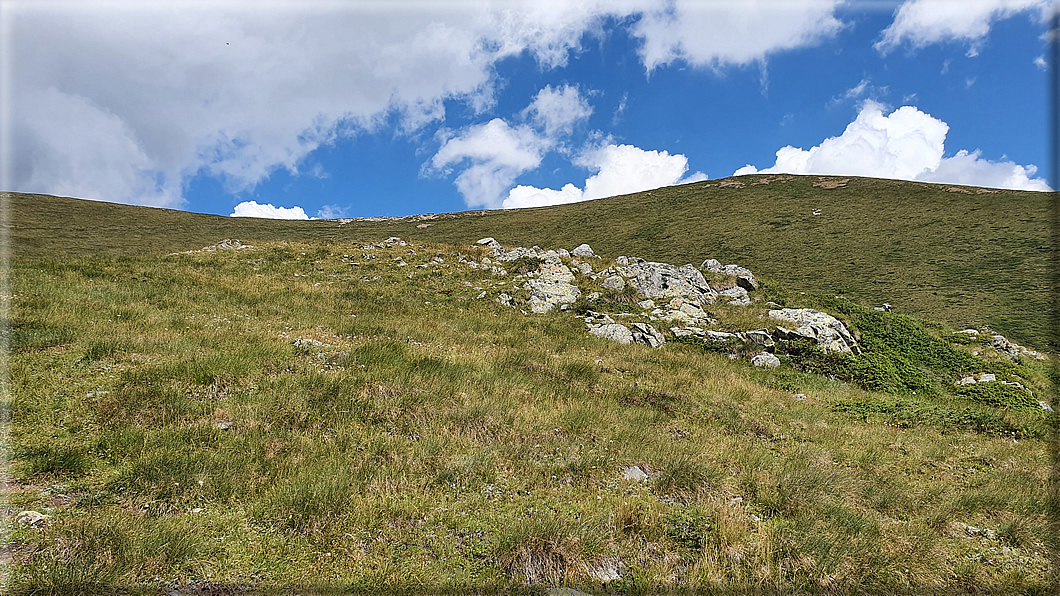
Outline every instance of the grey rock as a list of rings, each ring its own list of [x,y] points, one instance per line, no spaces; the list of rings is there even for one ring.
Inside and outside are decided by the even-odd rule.
[[[630,326],[634,329],[632,335],[634,342],[643,343],[653,348],[661,346],[665,343],[665,337],[650,325],[643,323],[634,323]]]
[[[581,294],[580,289],[570,283],[575,277],[568,267],[562,264],[556,256],[555,261],[547,261],[539,266],[539,271],[536,277],[530,280],[527,284],[530,294],[529,302],[531,310],[536,313],[545,313],[560,305],[574,303]]]
[[[643,309],[651,309],[655,307],[655,302],[649,299],[645,299],[637,303],[638,306]]]
[[[592,267],[589,263],[581,262],[576,265],[576,266],[580,272],[584,275],[589,275],[593,273]]]
[[[702,339],[705,335],[704,329],[697,327],[671,327],[671,333],[676,337],[694,336]]]
[[[505,293],[500,293],[495,301],[499,304],[503,306],[513,306],[513,300],[511,296]]]
[[[550,587],[545,593],[549,596],[594,596],[587,593],[570,587]]]
[[[769,317],[775,320],[792,323],[797,327],[793,331],[777,326],[777,335],[785,339],[805,338],[811,341],[827,353],[848,353],[859,354],[860,350],[853,336],[839,320],[828,314],[811,309],[788,309],[768,310]]]
[[[496,248],[500,248],[500,244],[497,240],[492,237],[487,237],[479,240],[475,243],[481,246],[484,246],[495,249]]]
[[[738,335],[731,333],[708,330],[705,332],[706,339],[713,342],[726,342],[738,339]]]
[[[1021,351],[1021,347],[1000,335],[994,335],[989,345],[1003,355],[1007,357],[1014,362],[1018,363]]]
[[[633,340],[633,335],[629,328],[621,324],[613,323],[612,324],[590,325],[589,332],[594,335],[624,344],[630,344]]]
[[[776,344],[772,337],[766,329],[761,329],[759,330],[748,331],[744,334],[747,340],[765,348],[773,347]]]
[[[621,266],[625,266],[629,265],[629,261],[627,257],[625,256],[620,256],[615,259],[615,264]]]
[[[700,271],[690,265],[679,267],[663,263],[637,261],[621,269],[620,274],[629,279],[630,283],[642,297],[650,299],[662,299],[683,298],[692,299],[701,304],[709,304],[715,301],[717,294],[708,284]]]
[[[14,521],[17,526],[26,528],[30,527],[35,528],[40,528],[47,524],[48,516],[36,511],[30,510],[26,510],[16,514]]]
[[[955,334],[966,334],[975,336],[979,335],[979,331],[978,330],[969,328],[970,329],[966,329],[959,331],[955,332]]]
[[[332,345],[317,340],[301,338],[298,338],[291,343],[296,347],[334,347]]]
[[[751,271],[743,267],[733,264],[722,266],[719,261],[712,259],[707,259],[702,263],[700,268],[706,270],[717,273],[733,276],[737,278],[737,285],[749,291],[757,290],[758,284]]]
[[[1047,402],[1043,401],[1039,401],[1039,406],[1044,410],[1050,412],[1054,412],[1054,410]]]
[[[613,275],[601,281],[600,284],[603,288],[615,291],[621,291],[625,289],[625,282],[621,276]]]
[[[804,401],[808,399],[807,395],[801,393],[797,393],[792,396],[794,400],[803,401]]]
[[[972,376],[967,376],[962,378],[955,382],[955,385],[960,386],[966,385],[973,384],[977,383],[977,379]]]
[[[978,377],[977,382],[983,383],[984,382],[991,382],[997,380],[995,374],[987,373],[981,373]]]
[[[598,313],[594,311],[588,311],[584,319],[588,325],[596,325],[613,324],[614,320],[607,313]]]
[[[754,366],[759,367],[775,368],[780,366],[781,363],[779,357],[767,352],[763,352],[753,357],[751,361]]]
[[[624,466],[622,470],[624,480],[642,481],[648,479],[649,475],[645,469],[637,465]]]
[[[593,251],[591,247],[587,244],[583,243],[571,251],[570,250],[570,255],[583,258],[598,257]]]

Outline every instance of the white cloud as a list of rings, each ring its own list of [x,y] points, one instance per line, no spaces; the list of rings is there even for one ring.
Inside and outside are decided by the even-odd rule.
[[[634,146],[610,144],[583,154],[575,163],[596,172],[585,181],[583,190],[568,183],[559,190],[522,185],[512,188],[503,203],[503,208],[520,208],[570,203],[637,192],[685,182],[693,182],[706,179],[705,175],[698,172],[686,179],[681,179],[688,169],[687,157],[680,154],[671,155],[665,151],[647,151]]]
[[[589,117],[593,111],[588,102],[580,95],[578,88],[568,85],[555,89],[547,85],[538,92],[530,106],[525,111],[536,125],[544,129],[546,136],[551,137],[560,134],[571,134],[574,124]]]
[[[1040,55],[1034,59],[1033,64],[1039,68],[1039,69],[1044,71],[1048,70],[1048,65],[1043,55]]]
[[[883,115],[883,106],[867,100],[856,118],[840,136],[829,138],[808,150],[787,146],[777,151],[775,164],[761,171],[749,164],[733,174],[778,173],[859,176],[913,180],[1027,190],[1050,190],[1044,179],[1032,178],[1036,170],[1034,166],[1020,166],[1010,161],[992,162],[981,158],[978,151],[971,153],[962,150],[952,157],[944,158],[944,142],[949,129],[947,124],[911,106],[904,106],[887,115]]]
[[[349,211],[348,207],[341,207],[334,205],[324,204],[318,211],[314,219],[334,219],[346,217]]]
[[[874,45],[881,52],[886,53],[905,42],[916,48],[947,41],[961,41],[970,43],[968,57],[975,57],[979,50],[978,46],[987,35],[993,22],[1007,18],[1021,12],[1037,11],[1044,20],[1052,0],[908,0],[897,9],[893,23],[883,31],[882,39]]]
[[[205,3],[22,2],[4,4],[5,37],[3,78],[10,93],[8,115],[0,126],[12,140],[11,188],[122,202],[180,207],[187,182],[200,173],[220,178],[231,193],[251,189],[279,168],[300,176],[305,157],[321,146],[350,138],[356,130],[377,128],[397,114],[401,130],[410,131],[445,118],[445,101],[456,101],[482,112],[494,103],[497,61],[526,52],[545,69],[563,66],[588,34],[604,36],[604,26],[629,27],[642,44],[639,50],[648,71],[679,59],[698,67],[750,63],[772,53],[820,41],[841,27],[832,14],[840,0],[701,2],[690,0],[463,0],[459,2],[323,2],[297,3],[230,0]],[[563,127],[563,113],[542,107],[541,118]]]
[[[290,208],[276,207],[271,204],[259,204],[255,201],[244,201],[235,206],[234,210],[230,217],[250,217],[274,219],[297,220],[308,220],[309,218],[302,207],[297,206]]]
[[[704,2],[700,0],[672,0],[659,9],[649,11],[632,28],[633,33],[643,41],[639,51],[643,63],[649,71],[677,60],[683,60],[695,66],[720,67],[728,64],[741,65],[763,61],[769,53],[815,44],[832,36],[844,26],[833,15],[843,0],[745,0],[741,2]]]
[[[501,119],[497,118],[486,123],[469,127],[460,135],[446,141],[432,159],[434,169],[445,171],[455,164],[469,163],[468,167],[458,175],[455,182],[469,207],[484,206],[490,208],[499,207],[505,190],[509,188],[519,175],[540,166],[544,153],[552,146],[552,141],[540,135],[528,125],[513,127]]]

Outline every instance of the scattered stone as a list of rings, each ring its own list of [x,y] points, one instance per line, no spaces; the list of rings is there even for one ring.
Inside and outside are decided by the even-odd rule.
[[[792,396],[794,400],[803,401],[808,400],[808,396],[804,394],[800,393],[797,393]]]
[[[1039,401],[1039,406],[1044,410],[1050,412],[1054,412],[1054,410],[1047,402],[1043,401]]]
[[[613,275],[600,282],[601,287],[611,290],[619,292],[623,291],[625,288],[625,281],[620,275]]]
[[[966,334],[975,336],[979,335],[979,331],[978,330],[969,328],[970,329],[966,329],[959,331],[955,332],[955,334]]]
[[[1000,335],[993,335],[992,340],[989,345],[1003,355],[1007,357],[1015,363],[1018,363],[1021,352],[1021,347]]]
[[[587,276],[592,274],[593,272],[592,266],[589,263],[581,262],[576,265],[576,266],[580,273]]]
[[[48,516],[36,511],[30,510],[20,512],[16,515],[14,520],[16,525],[20,527],[25,527],[40,528],[44,527],[47,523]]]
[[[793,331],[777,326],[777,335],[784,339],[792,339],[799,338],[808,339],[827,353],[847,353],[860,354],[860,350],[854,338],[842,323],[831,315],[811,309],[792,309],[768,310],[769,317],[775,320],[789,322],[797,326]]]
[[[625,266],[629,265],[629,259],[625,256],[620,256],[615,259],[615,264],[619,266]]]
[[[754,366],[759,367],[776,368],[780,366],[781,362],[778,357],[768,352],[762,352],[752,358],[751,362]]]
[[[640,481],[646,480],[649,476],[646,469],[637,465],[623,466],[623,477],[625,480]]]
[[[505,293],[500,293],[495,301],[499,304],[503,306],[513,306],[513,300],[511,296]]]
[[[488,247],[492,249],[496,249],[501,247],[500,243],[492,237],[488,237],[480,239],[476,243],[477,245],[484,246]]]
[[[225,421],[220,421],[216,423],[216,426],[219,430],[226,431],[230,429],[232,425],[231,421],[223,420]]]
[[[743,306],[747,306],[751,304],[749,297],[745,288],[738,286],[719,292],[719,296],[730,298],[728,302],[730,305]]]
[[[487,293],[486,291],[483,291],[475,297],[476,300],[481,299],[486,297]]]
[[[645,310],[655,308],[655,302],[649,299],[645,299],[637,303],[637,306]]]
[[[333,346],[317,340],[311,339],[302,338],[298,338],[291,343],[296,347],[333,347]]]
[[[583,258],[587,258],[598,257],[593,251],[591,247],[587,244],[583,243],[571,251],[570,252],[571,255]]]
[[[417,229],[425,229],[431,226],[433,224],[425,223],[421,223],[416,226]]]
[[[205,247],[200,252],[212,252],[222,250],[236,250],[254,248],[251,246],[242,244],[240,240],[236,239],[225,239],[216,244]]]
[[[678,337],[693,336],[701,338],[705,337],[705,333],[703,329],[698,327],[671,327],[671,332],[674,336]]]
[[[996,381],[996,375],[989,373],[981,373],[978,378],[977,381],[981,383],[985,382],[989,382]]]

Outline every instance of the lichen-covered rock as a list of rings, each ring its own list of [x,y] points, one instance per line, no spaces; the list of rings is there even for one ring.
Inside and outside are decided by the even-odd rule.
[[[811,309],[786,309],[769,310],[768,314],[771,319],[792,324],[796,327],[792,330],[777,326],[777,335],[784,339],[790,339],[801,338],[809,340],[822,349],[827,353],[850,353],[859,354],[860,350],[853,336],[839,320],[829,314]]]
[[[606,278],[600,282],[601,287],[615,291],[623,291],[625,288],[625,281],[620,275],[613,275]]]
[[[532,312],[539,313],[547,313],[557,306],[574,303],[581,294],[580,288],[570,283],[575,277],[568,267],[560,262],[559,258],[555,256],[554,260],[550,259],[540,265],[539,270],[535,277],[529,280],[526,285],[530,292],[529,304]]]
[[[766,329],[762,329],[758,330],[754,330],[745,332],[744,335],[748,341],[750,341],[764,348],[768,348],[774,346],[775,342],[772,337]]]

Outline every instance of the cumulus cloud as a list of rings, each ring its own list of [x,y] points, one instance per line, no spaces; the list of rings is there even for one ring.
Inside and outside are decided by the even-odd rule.
[[[534,207],[570,203],[637,192],[671,185],[681,182],[692,182],[705,179],[705,175],[699,172],[684,180],[680,179],[688,169],[688,159],[682,154],[671,155],[665,151],[644,150],[634,146],[609,144],[600,148],[586,152],[575,163],[596,172],[585,180],[583,189],[568,183],[559,190],[522,185],[512,188],[503,202],[503,208]]]
[[[874,47],[881,52],[886,53],[905,42],[916,48],[947,41],[961,41],[970,43],[968,55],[974,58],[978,53],[978,46],[988,33],[993,22],[1024,12],[1033,11],[1045,18],[1053,0],[906,0],[896,11],[894,21],[883,31],[881,40]]]
[[[244,201],[235,206],[234,210],[230,217],[250,217],[274,219],[297,220],[306,220],[310,219],[301,206],[297,206],[289,208],[277,207],[271,204],[259,204],[255,201]]]
[[[856,118],[840,136],[829,138],[808,150],[787,146],[777,151],[775,164],[761,171],[751,164],[739,169],[733,174],[776,173],[861,176],[972,185],[1023,190],[1050,190],[1045,181],[1034,177],[1036,166],[1021,166],[1010,161],[993,162],[981,158],[980,152],[961,151],[949,158],[944,157],[944,142],[949,129],[947,124],[911,106],[904,106],[885,116],[883,105],[867,100]]]
[[[728,64],[743,65],[764,60],[769,53],[815,44],[835,35],[844,26],[833,14],[843,0],[808,0],[792,1],[746,0],[742,2],[704,2],[700,0],[674,0],[655,10],[648,11],[631,29],[642,42],[639,52],[647,71],[681,59],[692,65],[717,68]]]
[[[581,95],[577,88],[569,85],[554,89],[549,84],[540,90],[526,112],[539,127],[543,128],[546,135],[550,137],[563,133],[568,134],[572,132],[574,124],[589,117],[593,111],[588,103]]]
[[[279,168],[299,175],[307,154],[360,130],[376,128],[395,114],[406,132],[445,118],[445,101],[461,101],[478,111],[493,105],[497,61],[526,52],[545,69],[563,66],[587,33],[603,35],[604,26],[632,26],[647,70],[681,59],[695,65],[742,64],[831,35],[840,25],[831,14],[838,1],[706,3],[683,0],[469,0],[458,2],[417,3],[414,11],[403,3],[256,3],[232,0],[217,3],[135,4],[96,2],[22,2],[6,7],[4,17],[15,25],[7,27],[5,79],[11,92],[9,118],[0,124],[12,140],[11,188],[133,203],[179,207],[187,181],[200,174],[218,177],[232,193],[252,188]],[[539,98],[558,101],[534,113],[548,126],[565,126],[563,108],[584,108],[565,87]]]
[[[455,184],[469,206],[495,208],[500,205],[504,193],[520,174],[538,167],[545,153],[551,146],[553,142],[527,125],[511,126],[499,117],[486,123],[469,127],[460,135],[446,141],[432,159],[432,165],[437,170],[446,170],[457,164],[467,164],[465,169],[456,177]]]

